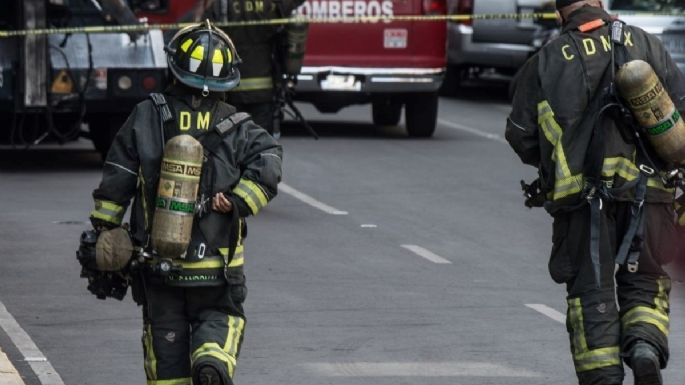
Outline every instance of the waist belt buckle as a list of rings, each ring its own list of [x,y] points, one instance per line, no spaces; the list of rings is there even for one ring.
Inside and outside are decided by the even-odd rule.
[[[627,268],[630,273],[636,273],[638,270],[639,262],[635,261],[627,264]]]
[[[654,169],[650,167],[643,164],[642,163],[639,167],[640,170],[647,175],[650,176],[654,175],[655,171]]]

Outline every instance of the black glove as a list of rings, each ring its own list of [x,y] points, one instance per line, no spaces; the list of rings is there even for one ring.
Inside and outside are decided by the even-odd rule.
[[[520,181],[523,192],[524,197],[526,198],[524,202],[525,206],[529,208],[538,207],[543,207],[546,199],[545,195],[541,188],[539,179],[537,179],[530,183],[531,184],[527,184],[522,180]]]

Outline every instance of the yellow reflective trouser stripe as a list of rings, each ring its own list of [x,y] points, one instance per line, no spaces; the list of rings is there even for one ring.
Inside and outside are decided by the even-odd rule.
[[[234,193],[246,202],[252,212],[253,215],[258,213],[268,202],[267,196],[260,186],[251,180],[245,179],[241,179],[237,186],[233,190]]]
[[[191,361],[195,362],[204,356],[210,356],[226,364],[229,375],[232,379],[237,360],[238,347],[244,330],[245,322],[241,317],[235,317],[228,314],[227,325],[227,334],[225,343],[223,349],[219,344],[212,342],[203,344],[191,355]]]
[[[670,327],[669,312],[669,301],[670,281],[667,277],[657,278],[658,291],[654,301],[655,308],[644,306],[637,306],[631,309],[623,316],[621,320],[623,328],[625,329],[632,325],[639,323],[645,323],[650,324],[656,327],[666,336],[668,336]]]
[[[157,364],[153,344],[153,338],[152,334],[151,325],[145,325],[143,340],[145,352],[145,358],[144,367],[148,380],[156,380],[157,378],[156,368]]]
[[[568,321],[571,326],[573,335],[571,336],[574,362],[576,371],[583,372],[605,367],[619,365],[621,364],[620,353],[620,348],[617,346],[606,347],[589,350],[585,334],[583,319],[582,303],[580,298],[568,299]]]
[[[191,385],[191,378],[189,377],[187,378],[182,378],[163,380],[149,380],[147,381],[147,385]]]
[[[592,350],[585,353],[580,353],[574,354],[575,367],[578,372],[583,372],[609,366],[620,365],[620,349],[617,345],[616,347],[601,348]]]
[[[582,174],[573,175],[569,168],[562,142],[563,133],[561,128],[554,118],[554,113],[547,101],[544,101],[538,104],[538,123],[545,137],[553,147],[552,159],[555,163],[556,168],[555,173],[555,185],[553,195],[554,200],[560,199],[580,192],[583,188],[583,178]]]
[[[273,82],[271,77],[255,77],[251,78],[241,78],[239,86],[231,90],[231,92],[263,90],[272,89],[273,87]]]
[[[117,204],[115,202],[103,200],[99,200],[95,199],[95,209],[91,213],[91,217],[99,219],[118,225],[120,225],[123,219],[125,212],[125,207]]]

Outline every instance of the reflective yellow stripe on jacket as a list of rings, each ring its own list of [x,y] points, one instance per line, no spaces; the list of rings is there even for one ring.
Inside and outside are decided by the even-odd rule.
[[[125,214],[126,208],[125,206],[122,206],[114,202],[105,200],[101,200],[95,199],[95,207],[93,211],[91,211],[91,217],[102,220],[117,225],[121,225],[121,223]]]
[[[538,123],[542,131],[546,138],[553,147],[552,158],[555,164],[555,184],[553,194],[553,200],[561,199],[581,192],[583,188],[583,175],[579,174],[573,175],[568,165],[564,148],[562,142],[563,133],[561,128],[554,118],[554,113],[551,107],[547,101],[543,101],[538,104]]]
[[[268,197],[260,185],[250,180],[246,179],[241,179],[237,186],[233,190],[232,192],[242,199],[243,199],[250,209],[253,215],[257,214],[268,202]]]
[[[581,298],[568,299],[568,323],[572,330],[571,342],[575,367],[577,372],[583,372],[605,367],[621,365],[620,350],[620,346],[613,346],[591,349],[588,346],[585,334],[584,319]]]

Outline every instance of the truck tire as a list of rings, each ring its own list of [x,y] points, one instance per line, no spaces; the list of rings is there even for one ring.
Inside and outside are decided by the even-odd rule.
[[[436,129],[438,110],[438,93],[419,93],[409,96],[405,105],[405,118],[407,131],[410,137],[431,137]]]
[[[89,126],[90,136],[96,150],[100,153],[104,162],[115,136],[120,128],[126,120],[126,116],[122,115],[99,114],[99,115],[91,117],[89,120]]]
[[[402,104],[396,101],[388,100],[381,100],[372,102],[372,113],[373,123],[378,126],[395,126],[399,123],[401,116]]]

